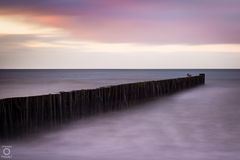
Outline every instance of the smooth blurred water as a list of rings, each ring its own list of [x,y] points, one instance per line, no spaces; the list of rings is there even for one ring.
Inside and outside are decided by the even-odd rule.
[[[170,71],[117,71],[111,70],[108,75],[107,71],[98,74],[93,70],[88,82],[89,83],[103,80],[107,85],[109,79],[116,80],[143,80],[168,77],[184,76],[185,72],[196,73],[200,72],[207,74],[207,80],[205,85],[190,89],[170,96],[158,98],[146,103],[135,106],[130,109],[117,112],[112,112],[70,123],[56,129],[46,131],[18,140],[13,140],[3,145],[12,145],[12,159],[21,160],[51,160],[55,159],[64,160],[163,160],[235,160],[240,159],[240,77],[239,70],[205,71]],[[86,75],[81,78],[87,78]],[[57,77],[52,75],[53,78]]]
[[[206,79],[240,79],[240,70],[0,70],[0,99],[4,98],[25,96],[38,95],[53,93],[57,93],[61,91],[68,91],[84,89],[95,88],[102,86],[133,82],[150,80],[169,79],[167,78],[185,77],[188,72],[193,75],[197,75],[200,73],[206,73]]]

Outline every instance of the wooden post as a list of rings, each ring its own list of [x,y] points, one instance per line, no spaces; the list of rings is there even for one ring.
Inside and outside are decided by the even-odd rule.
[[[103,87],[95,89],[73,91],[69,92],[61,92],[57,94],[53,94],[37,96],[24,97],[1,99],[0,102],[0,138],[7,138],[24,134],[34,131],[44,126],[50,126],[48,127],[59,125],[66,121],[73,119],[85,117],[104,112],[122,109],[130,107],[133,103],[144,101],[150,98],[169,94],[205,83],[205,74],[201,74],[197,76],[172,79],[155,81],[138,82],[136,83],[122,84],[113,86]]]

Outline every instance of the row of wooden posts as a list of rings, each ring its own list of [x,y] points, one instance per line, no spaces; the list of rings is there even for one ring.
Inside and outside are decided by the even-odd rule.
[[[37,96],[23,97],[0,99],[0,138],[6,138],[14,136],[24,135],[35,131],[44,126],[55,126],[63,123],[69,120],[77,119],[104,112],[117,110],[130,107],[132,104],[144,101],[150,98],[167,95],[175,92],[205,83],[205,74],[199,74],[201,75],[188,77],[172,79],[153,81],[123,84],[92,89],[86,89],[68,92],[61,92],[57,94],[52,94]]]

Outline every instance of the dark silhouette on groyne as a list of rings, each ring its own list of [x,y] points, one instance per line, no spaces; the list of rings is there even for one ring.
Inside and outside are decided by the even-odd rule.
[[[0,138],[7,138],[24,134],[24,135],[36,130],[44,126],[57,126],[69,120],[77,119],[90,116],[95,114],[127,108],[133,104],[139,102],[144,101],[150,98],[162,96],[177,92],[178,91],[200,85],[205,83],[205,74],[201,74],[197,76],[186,77],[173,79],[132,83],[104,87],[93,89],[86,89],[67,92],[61,92],[57,94],[52,94],[36,96],[23,97],[0,99]]]

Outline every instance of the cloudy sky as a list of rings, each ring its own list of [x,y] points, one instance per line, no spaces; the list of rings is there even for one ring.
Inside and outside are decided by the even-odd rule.
[[[240,0],[0,0],[0,68],[240,68]]]

